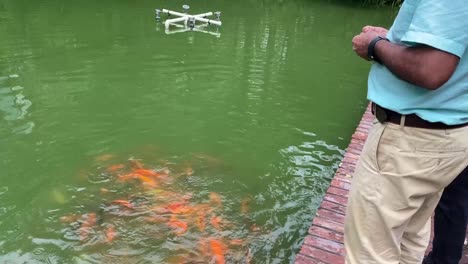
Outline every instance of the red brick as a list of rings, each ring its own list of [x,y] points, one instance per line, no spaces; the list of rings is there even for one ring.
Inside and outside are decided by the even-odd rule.
[[[343,256],[342,256],[328,252],[324,250],[319,249],[305,245],[302,246],[300,253],[302,254],[319,260],[325,262],[323,263],[332,264],[344,264],[344,260]]]
[[[328,201],[339,204],[346,205],[347,203],[347,198],[345,197],[329,194],[326,194],[323,199],[326,201]]]
[[[313,236],[307,236],[304,240],[304,244],[313,247],[317,248],[322,249],[331,253],[332,253],[344,256],[345,252],[344,245],[341,243]]]
[[[327,201],[323,201],[321,205],[320,204],[320,208],[323,208],[331,211],[334,212],[341,214],[345,214],[346,210],[346,207],[347,206],[334,203]]]
[[[340,223],[344,223],[345,216],[344,215],[344,214],[337,213],[320,207],[316,214],[321,217],[327,219]]]
[[[344,235],[342,233],[338,233],[338,232],[323,228],[322,227],[313,225],[314,226],[311,226],[308,232],[309,232],[309,234],[319,237],[329,240],[337,242],[343,243],[344,239]]]
[[[328,193],[339,196],[348,197],[348,193],[350,193],[346,190],[344,190],[339,188],[333,187],[329,187],[328,191],[327,189],[327,193]]]
[[[350,177],[353,173],[357,164],[369,132],[373,128],[374,117],[370,112],[370,105],[369,103],[363,116],[352,137],[341,162],[331,182],[326,194],[309,230],[309,235],[304,239],[304,243],[299,254],[296,256],[295,263],[302,264],[344,264],[344,249],[343,240],[345,211],[346,209],[348,193],[351,186],[352,177]]]
[[[336,231],[334,232],[344,233],[344,225],[341,223],[336,222],[328,219],[323,218],[319,216],[316,216],[313,221],[313,225],[317,226],[331,230]]]
[[[298,254],[295,259],[295,264],[328,264],[316,259],[300,254]]]
[[[348,183],[334,179],[331,182],[331,186],[338,188],[344,189],[345,190],[349,190],[351,186],[351,185],[352,184]]]

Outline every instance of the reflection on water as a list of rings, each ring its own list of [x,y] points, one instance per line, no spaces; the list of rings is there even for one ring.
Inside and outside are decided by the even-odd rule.
[[[0,262],[53,263],[211,263],[224,256],[228,263],[279,263],[292,262],[323,194],[342,156],[346,141],[365,107],[365,76],[368,65],[359,62],[349,47],[351,36],[365,24],[382,24],[391,18],[383,12],[364,10],[334,4],[329,1],[214,1],[202,0],[192,6],[194,13],[215,10],[223,11],[223,24],[218,37],[198,32],[167,34],[154,23],[154,8],[178,9],[184,2],[177,0],[169,2],[149,0],[57,1],[50,0],[34,1],[2,0],[0,4],[0,168]],[[141,160],[144,169],[160,173],[167,169],[167,176],[152,178],[151,172],[133,172],[130,160]]]
[[[17,74],[13,74],[8,76],[0,76],[0,112],[3,119],[7,121],[8,126],[1,129],[9,127],[14,134],[28,134],[32,132],[34,126],[34,122],[27,120],[28,113],[28,109],[31,107],[32,103],[31,101],[27,99],[23,93],[23,87],[18,85],[14,86],[7,86],[12,85],[19,76]]]

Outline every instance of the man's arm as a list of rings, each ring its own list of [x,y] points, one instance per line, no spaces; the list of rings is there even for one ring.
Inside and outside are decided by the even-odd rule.
[[[459,62],[459,58],[454,55],[428,46],[412,47],[397,45],[387,41],[379,41],[375,47],[375,53],[385,66],[396,75],[405,81],[430,90],[435,90],[439,88],[448,81],[453,74]]]
[[[375,46],[375,53],[385,66],[398,77],[412,84],[431,90],[435,90],[439,88],[448,81],[454,72],[459,62],[459,58],[452,54],[427,46],[409,47],[388,42],[383,40],[378,42]],[[376,37],[384,34],[374,31],[365,31],[353,38],[353,50],[361,57],[368,60],[367,54],[369,43]]]

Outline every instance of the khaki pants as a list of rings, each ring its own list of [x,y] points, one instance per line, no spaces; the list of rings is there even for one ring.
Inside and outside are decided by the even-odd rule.
[[[345,224],[345,234],[346,264],[420,264],[430,239],[430,218],[441,196],[443,189],[461,172],[468,166],[468,127],[446,130],[434,130],[406,127],[390,123],[381,124],[375,120],[374,126],[366,142],[355,172],[348,203]]]

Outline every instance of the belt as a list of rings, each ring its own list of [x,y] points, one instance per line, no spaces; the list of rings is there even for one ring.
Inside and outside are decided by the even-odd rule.
[[[468,123],[461,124],[455,125],[448,125],[444,123],[440,122],[430,122],[425,120],[421,118],[415,114],[408,114],[410,115],[405,115],[404,126],[428,129],[450,129],[459,128],[463,127],[468,126]],[[401,122],[402,115],[396,112],[382,107],[372,102],[372,113],[378,120],[382,124],[386,122],[397,124],[400,124]]]

